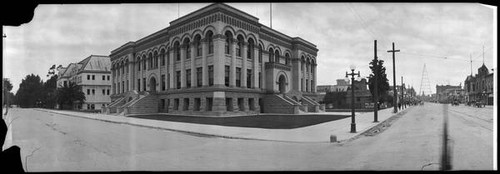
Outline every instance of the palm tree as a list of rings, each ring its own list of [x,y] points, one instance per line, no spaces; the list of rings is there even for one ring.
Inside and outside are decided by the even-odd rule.
[[[85,95],[81,90],[81,88],[74,83],[70,81],[69,85],[63,87],[58,89],[56,93],[56,99],[60,109],[63,109],[64,106],[71,106],[76,102],[81,102],[85,101]]]

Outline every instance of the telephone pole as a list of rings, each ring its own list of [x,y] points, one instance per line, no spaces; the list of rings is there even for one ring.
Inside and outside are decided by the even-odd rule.
[[[394,92],[393,97],[394,113],[397,113],[398,109],[397,108],[397,92],[396,85],[395,62],[395,54],[396,52],[400,52],[400,50],[395,50],[395,45],[393,41],[392,44],[392,50],[388,50],[387,52],[392,52],[393,64],[393,88]]]
[[[404,89],[403,76],[401,76],[401,108],[403,109],[405,105],[404,104]]]
[[[378,73],[379,75],[378,67],[377,50],[377,40],[374,40],[374,58],[375,62],[374,67],[375,68],[374,73],[375,78],[374,87],[374,122],[378,122],[378,86]]]

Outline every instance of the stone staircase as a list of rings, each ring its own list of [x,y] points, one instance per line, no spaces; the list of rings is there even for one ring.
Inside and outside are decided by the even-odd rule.
[[[282,94],[269,94],[263,97],[265,105],[263,106],[266,113],[276,113],[295,114],[299,114],[299,110],[300,104],[292,99]]]
[[[158,100],[157,95],[153,94],[144,94],[146,95],[141,95],[136,99],[128,103],[123,107],[124,115],[137,114],[158,113],[158,108],[159,110],[158,104]]]
[[[302,102],[305,107],[307,107],[307,111],[310,112],[320,112],[320,104],[309,97],[307,96],[303,96],[302,98]]]

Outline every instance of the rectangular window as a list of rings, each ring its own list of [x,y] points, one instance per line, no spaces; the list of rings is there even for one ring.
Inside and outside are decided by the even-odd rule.
[[[165,107],[165,99],[160,99],[160,108],[162,111]]]
[[[92,80],[95,80],[95,75],[92,75]]]
[[[108,74],[107,78],[108,82],[110,80],[110,76]]]
[[[102,89],[102,95],[105,95],[105,89]]]
[[[137,63],[138,67],[138,71],[141,71],[141,62],[139,60]]]
[[[107,95],[111,95],[109,93],[111,92],[109,91],[111,90],[107,89]]]
[[[189,70],[186,70],[186,87],[189,88],[191,87],[191,69],[187,69]]]
[[[165,89],[165,75],[161,75],[161,86],[163,92]]]
[[[211,65],[209,66],[208,67],[209,82],[209,86],[213,86],[214,84],[214,69],[213,67],[215,66]]]
[[[197,73],[196,71],[197,75],[196,77],[197,81],[197,87],[201,87],[202,85],[202,79],[203,81],[202,76],[202,67],[198,67],[200,68],[197,68]]]
[[[140,89],[141,83],[141,79],[137,79],[139,80],[136,82],[138,82],[137,87],[138,91],[142,91],[140,90],[141,88]]]
[[[87,95],[90,95],[90,89],[87,89]]]
[[[186,49],[186,59],[190,59],[191,57],[191,48],[188,46]]]
[[[236,87],[241,87],[241,68],[237,67],[236,70]]]
[[[244,104],[244,98],[238,98],[237,100],[238,104],[237,102],[239,110],[241,111],[245,111]]]
[[[184,98],[184,101],[183,110],[186,111],[189,109],[189,98]]]
[[[254,98],[249,98],[248,100],[249,110],[254,111],[255,109],[254,102]]]
[[[200,107],[201,99],[199,98],[195,98],[194,101],[194,111],[200,111]]]
[[[92,95],[95,95],[95,89],[92,89]]]
[[[237,57],[241,57],[241,50],[240,45],[239,43],[236,47],[236,55]]]
[[[261,87],[262,89],[262,82],[261,84],[262,78],[262,74],[263,73],[259,72],[259,76],[258,79],[259,77],[258,81],[259,85],[258,83],[260,89]]]
[[[232,98],[226,98],[226,110],[229,111],[233,111],[232,100]]]
[[[247,69],[247,88],[251,88],[252,86],[251,87],[252,77],[252,70],[251,69]]]
[[[176,88],[179,89],[181,88],[181,71],[176,71]]]
[[[174,100],[174,105],[173,109],[175,110],[179,110],[179,99],[177,98],[175,99]]]
[[[229,86],[230,82],[230,66],[226,65],[225,68],[225,86]]]
[[[67,87],[67,81],[64,81],[64,87]]]
[[[103,75],[102,78],[102,80],[105,80],[105,75]]]
[[[142,79],[143,83],[143,91],[147,91],[146,86],[146,78],[144,78]]]
[[[126,87],[127,90],[125,91],[129,91],[129,80],[127,80]]]
[[[143,70],[146,70],[147,68],[146,60],[145,58],[142,64],[143,64]]]
[[[87,80],[90,80],[90,75],[87,75]]]
[[[213,98],[206,98],[206,111],[212,111]]]

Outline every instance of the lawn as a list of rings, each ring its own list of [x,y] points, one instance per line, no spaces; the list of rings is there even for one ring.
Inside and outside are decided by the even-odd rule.
[[[138,116],[129,116],[132,117],[146,119],[151,119],[164,121],[168,121],[190,123],[202,124],[215,125],[227,126],[244,127],[256,128],[277,129],[290,129],[304,127],[318,124],[345,118],[351,116],[345,115],[265,115],[249,116],[227,117],[208,117],[188,116],[166,115],[142,115]]]

